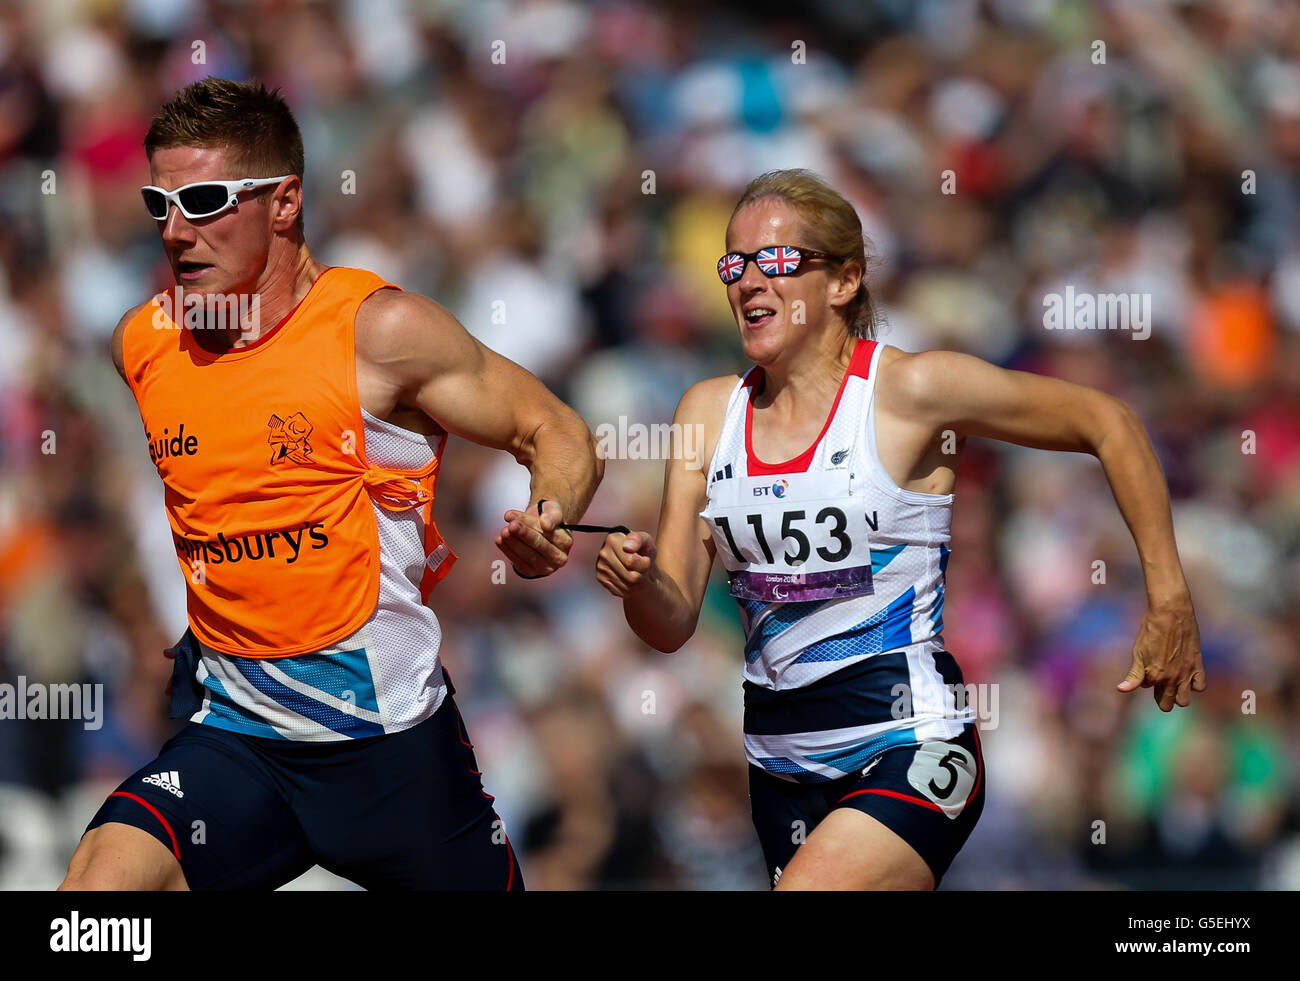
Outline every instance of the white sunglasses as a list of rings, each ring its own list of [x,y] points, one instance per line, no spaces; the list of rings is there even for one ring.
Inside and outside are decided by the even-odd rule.
[[[185,217],[192,220],[211,217],[224,212],[238,203],[238,192],[278,183],[292,174],[273,178],[194,182],[171,191],[155,186],[145,186],[140,189],[149,215],[159,221],[165,221],[173,202]]]

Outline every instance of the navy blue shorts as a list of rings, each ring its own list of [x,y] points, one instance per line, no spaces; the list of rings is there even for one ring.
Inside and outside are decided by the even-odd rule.
[[[449,680],[444,702],[430,718],[402,732],[319,744],[259,738],[192,722],[166,743],[156,759],[127,779],[105,802],[86,830],[111,822],[125,823],[153,835],[177,856],[191,890],[275,889],[317,864],[368,889],[523,890],[519,864],[487,794]]]
[[[960,736],[952,739],[889,748],[866,763],[863,774],[819,783],[798,783],[782,779],[754,765],[749,765],[749,785],[753,819],[762,847],[770,879],[774,885],[800,845],[834,808],[850,807],[872,816],[900,836],[924,859],[934,875],[936,887],[975,826],[982,811],[985,797],[984,764],[975,725],[967,725]]]

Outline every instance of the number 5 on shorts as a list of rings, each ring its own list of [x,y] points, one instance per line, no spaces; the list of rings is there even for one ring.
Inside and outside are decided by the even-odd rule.
[[[950,742],[932,741],[920,744],[907,773],[908,781],[913,787],[938,806],[949,819],[956,819],[965,807],[975,782],[977,774],[975,757],[970,752]]]

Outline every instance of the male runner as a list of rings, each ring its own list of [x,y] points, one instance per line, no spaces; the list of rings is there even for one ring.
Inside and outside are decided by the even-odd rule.
[[[94,817],[71,860],[63,889],[237,889],[278,887],[317,863],[368,888],[522,889],[518,863],[483,784],[438,653],[442,629],[424,601],[455,559],[432,521],[434,489],[448,432],[510,453],[532,473],[530,506],[507,513],[496,543],[522,577],[545,577],[565,564],[572,540],[561,522],[582,516],[603,474],[591,434],[580,418],[526,371],[481,345],[442,307],[363,270],[324,266],[311,257],[303,235],[303,148],[298,126],[283,99],[261,86],[210,78],[184,88],[158,112],[145,139],[153,184],[142,191],[179,287],[126,313],[112,337],[112,358],[137,400],[187,585],[189,630],[174,650],[173,715],[191,719],[152,762],[125,781]],[[230,299],[257,300],[260,316],[220,317]],[[185,294],[203,299],[202,317],[187,324]]]

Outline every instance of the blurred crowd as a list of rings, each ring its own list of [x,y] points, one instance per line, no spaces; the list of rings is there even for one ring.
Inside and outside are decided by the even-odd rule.
[[[958,475],[944,638],[971,683],[998,684],[998,725],[985,731],[988,805],[944,888],[1300,888],[1300,7],[1285,0],[1157,0],[1141,4],[1045,0],[716,0],[710,3],[577,0],[0,0],[0,681],[103,683],[105,723],[0,720],[0,889],[55,886],[88,818],[123,777],[148,762],[179,723],[166,719],[167,648],[185,629],[184,592],[138,414],[107,353],[120,314],[171,283],[156,231],[137,190],[149,177],[141,142],[154,110],[179,87],[209,74],[279,85],[304,131],[307,244],[327,264],[361,266],[445,304],[479,339],[537,374],[590,423],[664,423],[691,382],[747,368],[715,268],[732,204],[749,178],[774,167],[811,167],[852,201],[864,222],[884,341],[911,351],[942,347],[1103,389],[1136,408],[1168,476],[1180,552],[1195,601],[1210,689],[1167,715],[1145,690],[1119,695],[1146,598],[1136,551],[1096,459],[971,440]],[[695,639],[670,657],[644,647],[592,575],[598,536],[580,536],[569,568],[540,583],[502,577],[492,542],[505,510],[527,502],[528,474],[507,455],[453,439],[438,488],[439,526],[461,560],[429,600],[444,625],[443,652],[485,776],[532,889],[765,889],[765,874],[749,815],[741,730],[741,632],[734,604],[716,574]],[[1065,289],[1150,295],[1151,332],[1046,330],[1044,296]],[[655,529],[663,460],[612,460],[587,520]],[[349,886],[312,872],[299,887]]]

